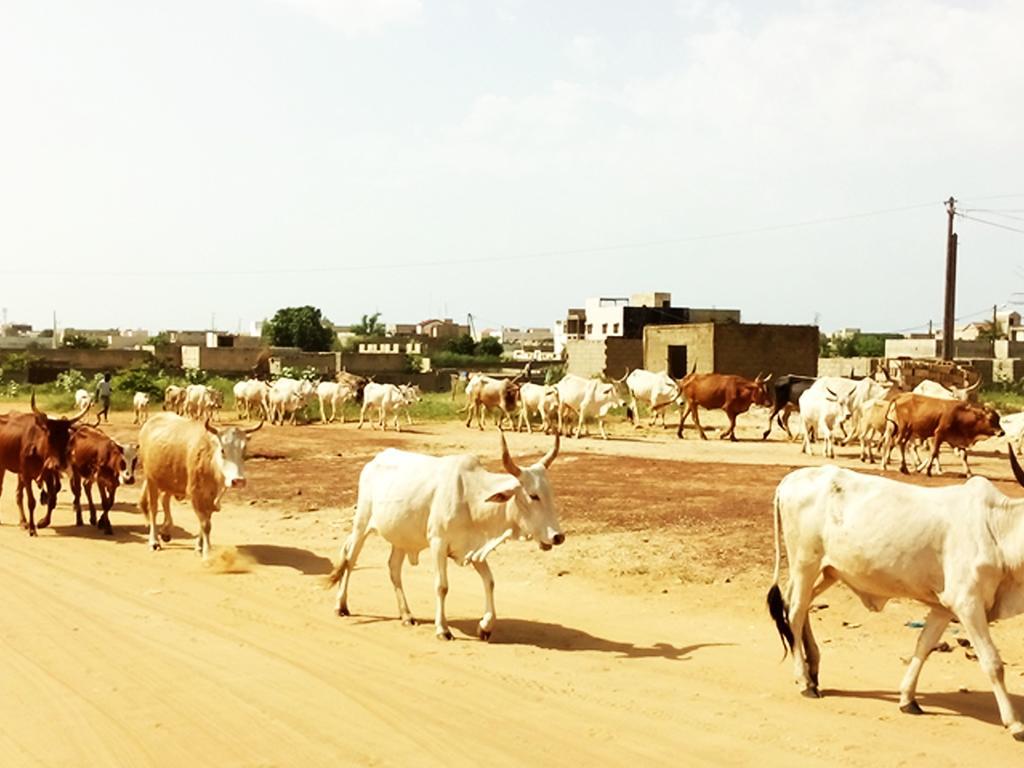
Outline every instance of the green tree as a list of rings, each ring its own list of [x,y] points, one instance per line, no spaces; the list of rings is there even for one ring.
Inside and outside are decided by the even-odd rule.
[[[369,337],[376,337],[383,336],[385,332],[385,328],[384,324],[379,322],[381,312],[376,312],[371,315],[363,314],[360,322],[353,325],[351,331],[358,336]]]
[[[279,309],[272,318],[264,323],[263,336],[272,346],[285,346],[298,347],[305,351],[327,351],[331,349],[335,337],[328,321],[323,317],[320,309],[308,305],[299,307],[290,307]]]
[[[88,337],[82,334],[72,333],[64,335],[62,346],[69,348],[82,349],[102,349],[108,346],[107,341],[99,338],[94,338]]]
[[[164,347],[169,346],[171,342],[169,333],[166,331],[162,331],[148,338],[147,344],[157,347]]]
[[[495,357],[500,357],[503,353],[503,347],[500,341],[493,337],[486,337],[476,344],[475,353],[482,356]]]
[[[476,350],[476,344],[473,339],[469,334],[464,334],[460,336],[448,339],[444,346],[445,351],[456,354],[469,355],[473,355]]]

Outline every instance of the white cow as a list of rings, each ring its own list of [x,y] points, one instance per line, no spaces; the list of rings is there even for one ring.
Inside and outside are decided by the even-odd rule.
[[[544,551],[564,541],[547,473],[560,448],[557,434],[552,450],[534,465],[519,468],[512,459],[501,432],[502,460],[505,472],[488,472],[475,455],[436,457],[390,449],[379,454],[364,467],[359,477],[358,496],[352,531],[341,550],[340,562],[330,576],[331,583],[339,583],[335,610],[340,617],[349,615],[347,593],[350,577],[366,537],[374,530],[392,545],[388,566],[403,625],[415,624],[402,587],[401,572],[405,557],[415,566],[421,551],[429,547],[436,574],[436,596],[435,633],[439,639],[453,639],[445,613],[445,598],[448,592],[447,565],[448,557],[463,565],[471,563],[483,580],[486,609],[477,629],[480,638],[487,641],[494,628],[496,617],[493,596],[494,581],[486,556],[508,538],[534,539]]]
[[[818,677],[820,653],[807,615],[813,599],[838,580],[849,586],[869,610],[880,611],[890,599],[912,599],[931,608],[900,687],[899,706],[904,713],[921,714],[915,697],[920,670],[950,621],[957,618],[975,649],[981,666],[992,683],[1002,721],[1017,740],[1024,740],[1024,724],[1019,719],[1005,688],[1003,664],[989,633],[989,622],[1024,613],[1024,499],[1008,498],[986,479],[975,477],[960,485],[926,488],[829,466],[796,470],[783,479],[776,490],[774,504],[775,563],[773,584],[768,593],[768,607],[783,641],[793,653],[795,678],[807,697],[820,697]],[[790,575],[784,598],[779,587],[781,557],[780,535],[784,538]],[[1024,486],[1024,474],[1011,451],[1011,463],[1016,480]]]
[[[835,394],[838,400],[845,401],[851,415],[849,422],[850,430],[848,434],[852,436],[858,434],[860,417],[863,411],[863,406],[866,401],[877,398],[885,397],[893,386],[892,382],[880,382],[870,377],[855,379],[840,377],[826,376],[817,379],[810,389],[822,392],[830,390]]]
[[[1024,413],[1015,413],[1000,417],[1000,424],[1005,434],[1008,444],[1015,447],[1020,453],[1024,448]]]
[[[965,401],[969,399],[971,393],[978,389],[981,383],[981,379],[979,375],[977,379],[971,386],[961,388],[957,387],[949,388],[929,379],[925,379],[912,389],[912,393],[940,399]]]
[[[355,388],[347,383],[335,381],[325,381],[318,384],[315,391],[318,399],[322,423],[327,423],[335,420],[339,403],[341,407],[341,422],[345,423],[344,404],[350,400],[355,399],[357,393]],[[326,403],[331,404],[331,416],[329,421],[326,416]]]
[[[269,419],[269,405],[268,401],[270,386],[265,382],[254,378],[250,378],[236,383],[233,388],[237,413],[239,418],[252,418]]]
[[[202,384],[189,384],[185,389],[183,404],[183,415],[201,421],[209,420],[214,416],[223,404],[223,398],[220,392]]]
[[[133,423],[138,424],[144,423],[148,418],[148,413],[150,400],[150,396],[147,392],[136,391],[133,397],[133,406],[134,416]]]
[[[165,388],[164,401],[162,408],[166,411],[171,411],[183,416],[185,396],[185,388],[174,385],[170,385]]]
[[[520,381],[522,374],[509,379],[498,379],[478,373],[471,375],[465,389],[467,417],[466,426],[470,427],[475,412],[479,429],[483,430],[483,417],[487,411],[497,409],[499,414],[496,418],[496,426],[501,428],[507,419],[510,426],[515,426],[512,414],[515,410],[519,399]]]
[[[604,424],[604,419],[611,408],[624,406],[624,400],[616,388],[622,383],[618,380],[608,383],[595,379],[586,379],[574,374],[567,374],[555,385],[561,405],[559,416],[559,433],[563,431],[564,421],[569,410],[578,417],[575,435],[579,439],[588,418],[596,418],[602,439],[608,439]]]
[[[386,430],[386,421],[389,415],[393,414],[395,431],[400,431],[399,409],[406,402],[402,392],[396,385],[373,382],[368,382],[363,391],[363,403],[360,414],[359,429],[363,425],[367,411],[376,408],[378,412],[377,424],[382,430]]]
[[[74,396],[76,409],[80,411],[88,408],[93,403],[92,395],[85,389],[77,389]]]
[[[524,383],[519,390],[520,406],[518,425],[518,430],[522,430],[524,423],[528,432],[532,434],[532,425],[530,419],[530,415],[535,412],[539,413],[544,431],[548,432],[556,429],[559,409],[559,401],[558,390],[553,386],[542,385],[530,383]]]
[[[835,458],[833,435],[851,416],[848,398],[841,398],[830,389],[819,390],[812,387],[801,393],[798,403],[804,434],[802,453],[812,454],[811,441],[812,436],[823,441],[822,455],[828,458]]]
[[[402,401],[399,406],[400,410],[404,411],[409,425],[412,425],[411,410],[412,406],[422,401],[422,391],[419,385],[410,384],[400,384],[398,387],[402,396]]]
[[[666,414],[672,404],[680,402],[680,395],[678,384],[665,372],[654,372],[643,369],[636,369],[629,373],[625,380],[631,398],[631,410],[629,416],[635,427],[639,427],[640,414],[637,401],[645,402],[651,409],[649,426],[654,426],[660,414],[662,425],[666,426]]]
[[[290,423],[295,426],[298,411],[302,409],[312,396],[315,390],[313,383],[307,380],[298,380],[283,376],[272,383],[268,395],[268,406],[272,423],[284,423],[286,417],[290,418]]]

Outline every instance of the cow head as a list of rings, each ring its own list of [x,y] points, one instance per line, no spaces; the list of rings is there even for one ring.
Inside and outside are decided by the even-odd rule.
[[[248,428],[231,427],[220,430],[212,426],[208,419],[205,424],[205,429],[216,437],[220,449],[219,462],[226,488],[243,488],[246,484],[244,469],[245,450],[250,434],[260,429],[264,425],[262,419],[256,427]]]
[[[138,458],[138,443],[130,443],[125,445],[115,444],[121,453],[120,461],[118,466],[120,483],[127,485],[132,485],[135,481],[135,474]]]
[[[1005,433],[1000,423],[1000,417],[997,411],[989,405],[969,405],[970,410],[976,416],[975,431],[976,436],[980,438],[989,436],[1002,437]]]
[[[775,403],[768,385],[773,376],[771,372],[766,375],[759,373],[753,382],[752,404],[768,407],[772,407]]]
[[[71,418],[50,418],[36,406],[34,391],[30,399],[31,407],[37,425],[47,433],[47,446],[44,467],[50,471],[58,471],[66,468],[68,456],[68,445],[72,428],[79,420],[83,418],[91,407],[91,403],[85,405],[78,414]]]
[[[503,432],[499,431],[503,465],[508,475],[491,493],[485,501],[505,504],[509,524],[518,535],[535,540],[542,550],[550,550],[552,546],[563,544],[565,537],[559,524],[557,511],[547,475],[547,469],[553,462],[559,452],[559,437],[556,432],[554,447],[536,463],[527,467],[519,467],[511,457]]]

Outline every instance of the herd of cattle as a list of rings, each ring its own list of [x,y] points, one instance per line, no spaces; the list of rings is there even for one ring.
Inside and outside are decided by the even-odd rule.
[[[473,374],[466,386],[467,427],[475,415],[482,430],[485,411],[496,411],[503,471],[489,472],[475,455],[430,456],[388,448],[361,469],[353,526],[329,580],[337,586],[336,613],[347,616],[350,578],[367,535],[375,531],[390,544],[389,572],[403,624],[415,624],[402,585],[402,567],[428,549],[435,573],[435,634],[442,639],[453,638],[445,613],[448,558],[476,569],[484,585],[485,609],[476,631],[487,640],[495,627],[494,580],[486,558],[508,539],[534,540],[543,551],[565,542],[547,471],[557,457],[563,430],[580,437],[589,418],[596,420],[602,436],[608,410],[628,404],[627,416],[639,427],[639,405],[647,404],[652,427],[675,404],[680,405],[679,437],[687,416],[705,440],[699,409],[723,409],[730,423],[721,436],[736,440],[736,417],[756,405],[771,409],[764,439],[776,423],[791,437],[789,415],[799,412],[805,451],[815,438],[830,458],[837,439],[861,441],[862,460],[874,461],[874,448],[881,447],[884,467],[895,444],[900,446],[906,473],[906,449],[930,441],[930,457],[914,466],[931,471],[943,442],[959,452],[969,476],[965,450],[979,438],[1004,434],[1005,423],[992,408],[968,401],[979,384],[950,390],[928,381],[909,392],[893,380],[757,376],[692,373],[680,380],[638,369],[614,381],[567,376],[552,386]],[[992,683],[1002,720],[1016,740],[1024,740],[1024,728],[1005,689],[1003,665],[989,633],[988,622],[1024,612],[1024,500],[1010,499],[983,477],[943,488],[924,488],[830,466],[797,469],[780,482],[774,500],[775,575],[767,597],[769,612],[794,662],[795,678],[806,696],[818,698],[820,652],[807,616],[814,598],[836,582],[845,582],[870,610],[880,610],[890,598],[908,598],[924,603],[930,610],[900,689],[900,710],[920,715],[915,691],[921,667],[951,620],[960,622]],[[148,399],[135,399],[138,444],[121,445],[83,420],[92,403],[83,400],[72,418],[50,418],[31,401],[31,412],[0,414],[0,489],[5,471],[18,475],[17,501],[22,525],[32,534],[49,524],[63,477],[69,477],[77,525],[82,525],[81,490],[85,489],[92,524],[111,534],[109,514],[117,487],[142,474],[140,510],[145,514],[153,551],[171,538],[171,497],[188,500],[199,520],[196,552],[208,558],[212,515],[226,490],[245,486],[244,459],[249,436],[267,421],[285,423],[314,395],[320,400],[321,416],[352,399],[361,405],[360,427],[368,410],[375,407],[380,428],[419,398],[416,388],[379,384],[343,372],[334,383],[240,381],[234,391],[239,418],[259,419],[257,426],[216,428],[211,422],[222,404],[215,391],[199,385],[166,390],[164,412],[148,418]],[[530,429],[534,413],[554,436],[554,446],[533,465],[521,466],[509,454],[502,425]],[[779,585],[783,541],[790,570],[785,595]],[[1024,487],[1024,474],[1011,447],[1010,458],[1015,479]],[[47,512],[36,523],[34,485]],[[92,486],[99,488],[101,515],[93,505]]]
[[[702,439],[708,439],[699,417],[700,410],[723,410],[730,424],[720,437],[736,441],[736,418],[756,405],[771,409],[763,438],[768,437],[775,423],[794,439],[789,423],[791,413],[799,413],[804,452],[811,453],[813,441],[819,441],[824,457],[835,458],[835,442],[859,441],[861,460],[872,463],[880,452],[882,468],[887,469],[895,446],[900,448],[902,473],[909,472],[906,458],[908,447],[914,454],[916,471],[940,471],[939,450],[944,443],[956,449],[968,477],[967,449],[980,439],[1011,433],[1019,441],[1024,432],[1024,416],[1012,415],[1001,418],[992,407],[969,402],[980,383],[980,377],[967,387],[948,388],[927,379],[909,390],[883,372],[885,379],[866,378],[782,376],[760,375],[753,380],[736,375],[693,372],[678,381],[665,373],[636,369],[608,382],[569,374],[551,386],[520,382],[521,376],[502,380],[475,373],[466,385],[467,427],[475,417],[482,430],[484,413],[493,411],[495,424],[532,431],[532,416],[538,413],[545,431],[580,436],[590,418],[596,421],[602,437],[606,438],[605,417],[612,408],[626,406],[627,417],[639,428],[641,404],[650,410],[649,425],[664,424],[670,407],[678,404],[680,413],[677,435],[684,438],[684,424],[689,417]],[[927,444],[930,457],[922,459],[918,448]]]

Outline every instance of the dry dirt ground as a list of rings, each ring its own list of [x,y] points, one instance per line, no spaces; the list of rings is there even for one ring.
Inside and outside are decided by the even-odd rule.
[[[1011,765],[1024,751],[1002,729],[986,678],[950,629],[944,638],[954,650],[932,655],[922,678],[920,698],[927,717],[900,715],[895,692],[917,633],[905,624],[924,617],[924,609],[906,602],[871,615],[841,586],[822,595],[813,620],[823,651],[821,701],[800,698],[763,603],[773,561],[771,498],[775,485],[793,467],[822,461],[777,438],[760,443],[763,412],[743,419],[736,444],[614,425],[612,440],[567,441],[551,475],[568,541],[547,554],[528,543],[509,542],[492,554],[499,622],[490,644],[473,637],[482,606],[480,582],[473,569],[451,568],[449,606],[456,642],[437,642],[431,624],[433,591],[429,566],[406,567],[406,589],[421,626],[400,626],[380,540],[371,537],[351,584],[352,618],[336,618],[323,581],[348,530],[359,468],[387,445],[436,453],[475,452],[497,468],[497,435],[453,424],[421,423],[400,434],[356,430],[354,425],[266,427],[251,439],[247,490],[229,493],[213,524],[213,564],[204,566],[191,549],[197,521],[185,504],[175,504],[176,538],[162,552],[148,552],[135,488],[122,488],[113,516],[114,537],[75,527],[67,493],[61,495],[53,526],[32,540],[17,525],[13,477],[8,476],[0,512],[0,766],[95,766],[584,765]],[[1020,620],[995,627],[1011,691],[1024,692],[1024,644]],[[996,441],[981,446],[971,464],[1011,495],[1020,496]],[[550,445],[551,437],[509,435],[513,455],[536,456]],[[116,414],[110,433],[131,440],[130,415]],[[850,448],[840,448],[840,464],[855,466]]]

